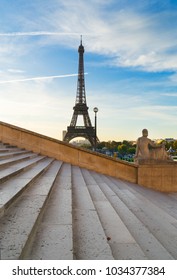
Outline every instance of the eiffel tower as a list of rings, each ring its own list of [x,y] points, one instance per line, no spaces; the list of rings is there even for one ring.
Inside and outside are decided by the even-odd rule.
[[[88,113],[88,109],[86,101],[85,85],[84,74],[84,47],[82,44],[82,35],[81,38],[80,45],[78,49],[79,57],[78,73],[77,90],[75,106],[74,105],[73,109],[74,110],[70,126],[67,127],[67,131],[64,137],[63,141],[68,142],[74,138],[79,137],[83,137],[88,140],[93,147],[94,147],[99,140],[96,135],[96,132],[94,127],[92,126],[90,118]],[[84,126],[77,126],[77,120],[79,115],[83,115],[83,120]]]

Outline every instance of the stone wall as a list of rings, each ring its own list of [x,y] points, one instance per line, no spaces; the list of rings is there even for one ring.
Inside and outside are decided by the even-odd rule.
[[[118,178],[150,188],[165,192],[177,192],[177,163],[173,162],[166,164],[135,164],[122,161],[94,152],[85,149],[79,148],[67,143],[30,131],[6,123],[0,122],[0,141],[26,149],[44,155],[55,158],[62,161],[98,172]]]
[[[66,162],[98,172],[108,175],[116,177],[130,182],[137,183],[137,179],[138,165],[122,161],[94,152],[84,149],[76,147],[68,143],[61,141],[30,131],[8,124],[0,122],[0,141],[14,145],[44,155],[55,158],[62,161]]]
[[[140,185],[157,190],[164,192],[177,192],[177,165],[176,161],[171,163],[155,164],[145,164],[139,165],[138,170],[138,179],[137,183]]]

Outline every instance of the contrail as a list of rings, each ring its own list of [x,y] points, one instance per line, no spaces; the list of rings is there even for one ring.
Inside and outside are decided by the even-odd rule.
[[[54,32],[42,31],[39,31],[35,32],[18,32],[4,33],[0,33],[0,36],[8,36],[6,37],[10,36],[8,37],[15,36],[47,36],[62,35],[77,35],[78,37],[78,33],[66,32]]]
[[[31,81],[42,80],[51,79],[62,78],[69,77],[78,76],[78,74],[68,74],[64,75],[57,75],[53,76],[37,77],[27,78],[15,80],[12,80],[0,81],[0,84],[10,83],[21,82]],[[88,73],[83,73],[86,74]]]

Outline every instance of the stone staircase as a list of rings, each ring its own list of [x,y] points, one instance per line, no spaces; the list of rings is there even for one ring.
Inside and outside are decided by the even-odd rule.
[[[0,259],[50,259],[65,260],[78,259],[83,260],[140,259],[177,259],[177,193],[164,194],[134,184],[101,174],[41,155],[4,144],[0,142]]]

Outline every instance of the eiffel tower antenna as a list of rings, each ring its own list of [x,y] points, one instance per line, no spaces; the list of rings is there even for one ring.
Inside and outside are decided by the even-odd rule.
[[[63,141],[68,142],[69,142],[74,138],[79,137],[83,137],[88,140],[93,147],[94,147],[95,143],[95,128],[92,126],[88,111],[89,108],[87,107],[86,98],[85,86],[84,67],[84,47],[82,44],[82,34],[81,36],[80,45],[78,49],[79,57],[78,73],[77,88],[76,98],[75,105],[73,108],[74,112],[71,121],[70,126],[67,127],[67,131],[64,137]],[[83,116],[83,126],[77,126],[77,120],[79,115]],[[97,137],[97,142],[99,141]]]

